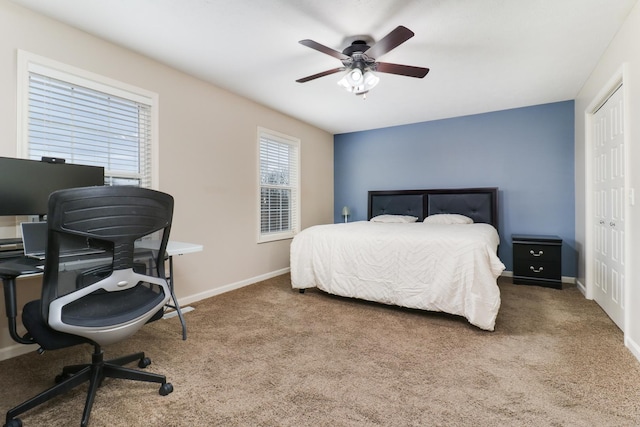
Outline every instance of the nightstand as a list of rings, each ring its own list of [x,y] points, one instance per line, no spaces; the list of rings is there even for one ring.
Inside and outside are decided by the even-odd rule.
[[[520,235],[512,234],[513,258],[513,284],[537,285],[559,289],[562,289],[561,272],[561,259],[562,239],[557,236],[531,235]]]

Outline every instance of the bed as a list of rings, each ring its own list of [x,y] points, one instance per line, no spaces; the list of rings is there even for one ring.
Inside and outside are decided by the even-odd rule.
[[[290,254],[292,288],[301,290],[314,287],[331,294],[416,309],[444,312],[464,317],[473,325],[485,330],[493,331],[500,304],[500,293],[496,280],[505,268],[497,255],[498,233],[497,188],[468,188],[464,189],[450,189],[383,191],[369,191],[368,196],[368,221],[311,226],[299,233],[292,241]]]

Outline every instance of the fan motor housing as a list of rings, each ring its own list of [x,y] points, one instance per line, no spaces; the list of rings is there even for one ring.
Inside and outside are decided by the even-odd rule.
[[[363,53],[369,49],[370,47],[365,40],[354,40],[351,45],[345,48],[342,52],[342,53],[346,55],[351,56],[356,52]]]

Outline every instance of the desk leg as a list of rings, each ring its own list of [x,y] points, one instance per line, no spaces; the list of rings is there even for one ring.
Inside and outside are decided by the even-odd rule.
[[[173,301],[173,305],[167,303],[167,307],[168,306],[175,309],[181,323],[183,340],[187,339],[186,323],[183,316],[182,312],[177,299],[175,295],[174,286],[173,258],[173,256],[169,256],[169,286],[171,294],[171,297]]]

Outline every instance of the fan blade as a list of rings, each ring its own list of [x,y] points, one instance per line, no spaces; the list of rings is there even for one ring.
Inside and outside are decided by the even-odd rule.
[[[375,70],[378,72],[394,74],[412,77],[421,78],[425,77],[428,72],[429,72],[429,68],[418,67],[414,66],[403,65],[390,63],[381,62],[377,62]]]
[[[338,67],[340,68],[336,68],[332,69],[319,73],[302,78],[296,80],[296,82],[302,83],[318,78],[322,77],[342,71],[346,70],[345,69],[344,67]]]
[[[341,60],[349,59],[350,57],[340,52],[325,46],[314,41],[309,39],[305,39],[298,42],[303,45]]]
[[[386,36],[380,40],[366,51],[364,53],[371,58],[375,59],[390,51],[414,36],[414,32],[403,26],[398,26]]]

